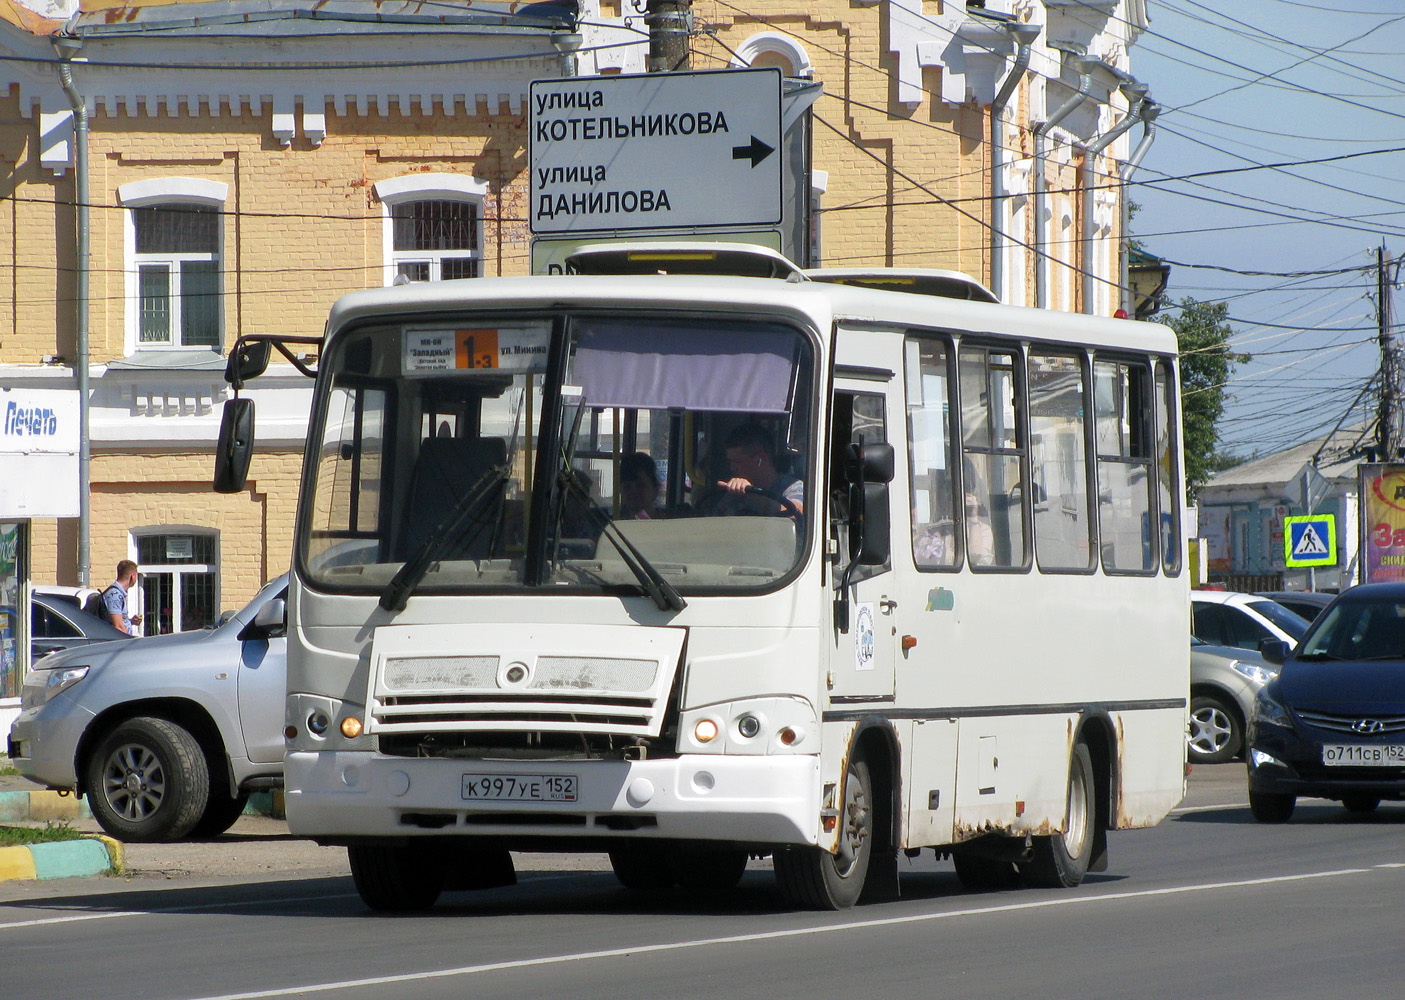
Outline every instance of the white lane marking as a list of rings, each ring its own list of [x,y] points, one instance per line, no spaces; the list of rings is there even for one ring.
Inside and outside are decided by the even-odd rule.
[[[77,913],[68,915],[0,923],[0,931],[18,928],[55,925],[116,918],[202,911],[217,912],[224,909],[231,909],[259,905],[277,905],[360,898],[356,892],[321,896],[299,897],[280,899],[252,899],[244,901],[196,904],[140,910],[116,911],[96,913]],[[583,874],[599,876],[602,872],[583,870],[525,877],[522,881],[533,883],[578,877]]]
[[[1187,814],[1249,808],[1249,803],[1232,803],[1176,808],[1171,810],[1170,815],[1183,815]]]
[[[260,898],[241,901],[195,904],[139,910],[115,911],[96,913],[85,913],[0,923],[0,931],[21,928],[55,925],[116,918],[207,911],[215,911],[253,906],[280,905],[289,905],[320,901],[359,898],[356,893],[272,899]]]
[[[454,968],[329,982],[197,998],[191,1000],[255,1000],[369,987],[380,987],[424,980],[443,979],[526,968],[546,967],[584,960],[617,958],[724,945],[744,944],[798,937],[814,936],[964,917],[1042,909],[1053,907],[1096,904],[1117,901],[1333,878],[1371,872],[1366,867],[1128,892],[1062,897],[996,906],[973,908],[754,933],[515,960]]]

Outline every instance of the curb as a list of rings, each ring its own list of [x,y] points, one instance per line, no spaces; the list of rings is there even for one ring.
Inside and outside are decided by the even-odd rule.
[[[123,864],[123,844],[105,836],[93,836],[75,840],[0,848],[0,882],[11,880],[41,880],[94,875],[122,870]]]
[[[85,797],[59,793],[51,790],[0,792],[0,822],[31,821],[60,822],[91,818],[91,811]],[[285,818],[283,790],[251,792],[244,814],[265,816],[277,819]]]
[[[69,821],[81,818],[89,818],[91,814],[86,799],[69,794],[61,795],[57,792],[48,790],[34,791],[18,791],[0,792],[0,821]]]

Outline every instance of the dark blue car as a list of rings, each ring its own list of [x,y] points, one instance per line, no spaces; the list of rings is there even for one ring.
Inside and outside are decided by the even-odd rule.
[[[1249,732],[1248,773],[1250,808],[1257,821],[1275,823],[1289,820],[1299,795],[1339,800],[1350,812],[1372,812],[1382,799],[1405,799],[1405,584],[1378,584],[1353,588],[1335,599],[1320,615],[1294,651],[1282,643],[1265,643],[1264,658],[1283,665],[1278,677],[1259,692]]]

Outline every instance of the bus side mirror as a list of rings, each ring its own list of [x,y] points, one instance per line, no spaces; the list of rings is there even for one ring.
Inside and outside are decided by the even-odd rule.
[[[230,355],[226,363],[225,378],[231,386],[240,387],[244,381],[258,377],[264,373],[270,361],[272,345],[268,340],[250,341],[240,340]]]
[[[236,397],[225,402],[216,452],[213,487],[216,492],[228,494],[242,491],[245,487],[254,444],[254,404],[251,399]]]
[[[891,482],[894,476],[894,450],[892,445],[884,442],[860,442],[848,446],[845,456],[844,471],[847,481],[852,484],[864,483],[885,484]]]
[[[860,501],[854,517],[862,519],[862,530],[850,530],[849,535],[851,561],[859,565],[870,566],[884,565],[889,559],[891,547],[888,485],[884,483],[864,483],[861,488]]]

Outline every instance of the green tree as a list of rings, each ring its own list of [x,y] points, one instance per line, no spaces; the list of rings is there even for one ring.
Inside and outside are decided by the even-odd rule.
[[[1234,332],[1227,319],[1228,304],[1203,302],[1188,297],[1181,300],[1171,314],[1157,317],[1157,321],[1168,325],[1176,332],[1179,344],[1183,426],[1182,437],[1188,494],[1193,501],[1200,487],[1217,472],[1236,464],[1236,460],[1218,454],[1216,448],[1218,440],[1217,424],[1223,414],[1227,384],[1235,366],[1248,361],[1251,355],[1233,352],[1228,344]]]

